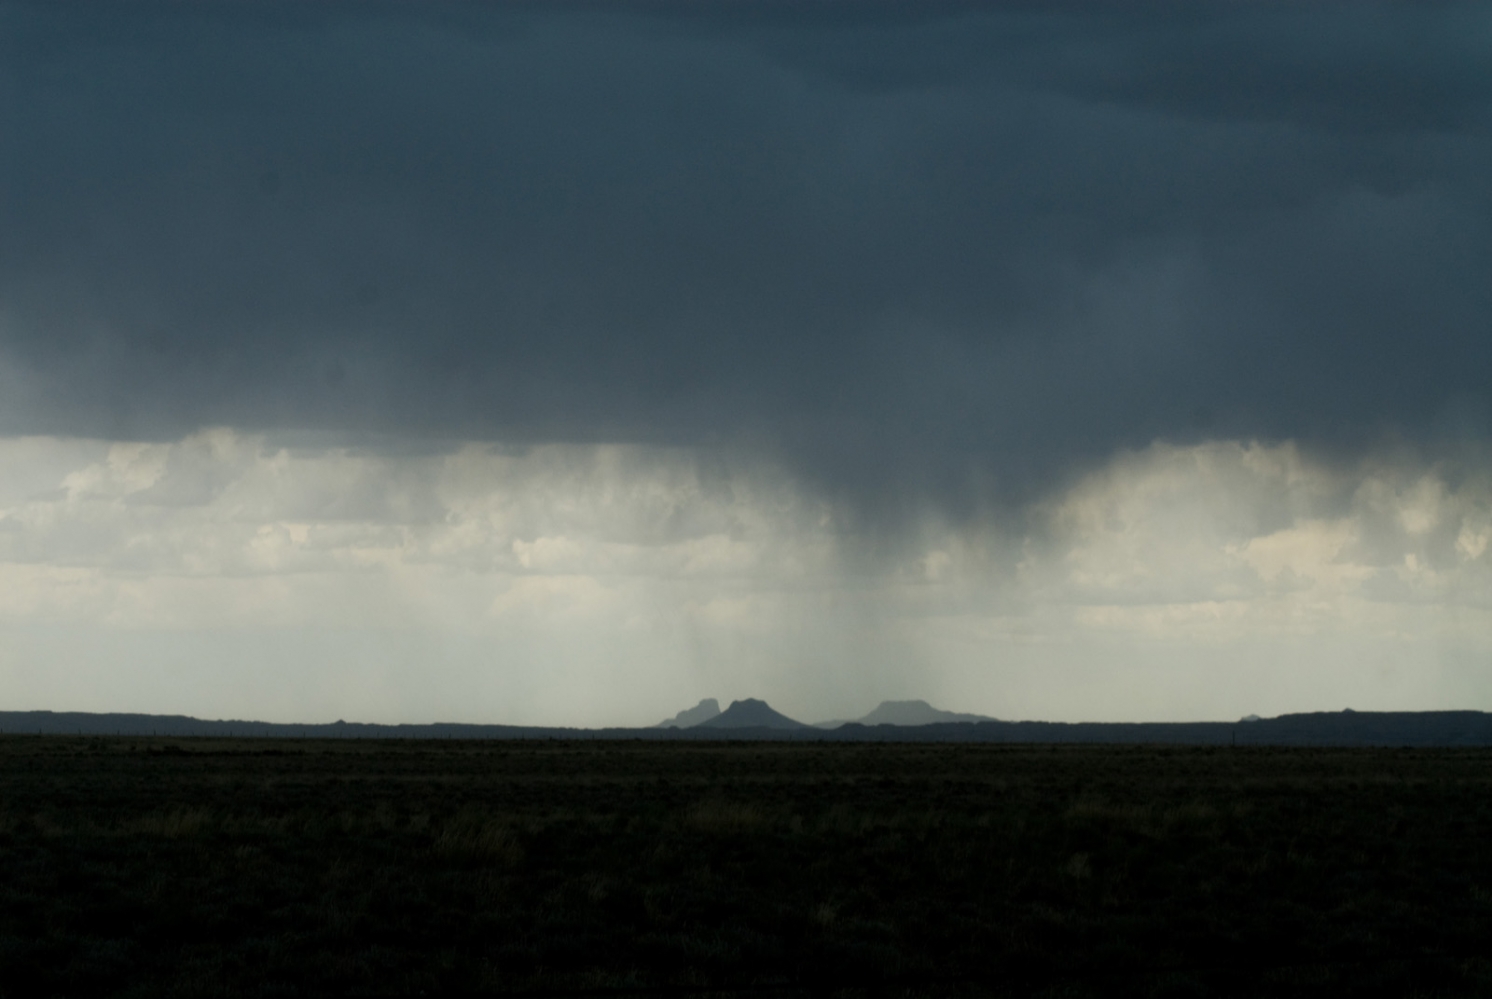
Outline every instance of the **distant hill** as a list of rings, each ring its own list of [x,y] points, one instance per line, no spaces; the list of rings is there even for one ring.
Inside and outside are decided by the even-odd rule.
[[[814,722],[812,727],[829,730],[845,725],[857,725],[874,726],[879,725],[918,726],[948,723],[971,723],[997,720],[988,716],[947,711],[935,708],[923,700],[905,700],[901,701],[884,701],[868,714],[858,719],[844,719]]]
[[[1105,722],[1066,723],[1033,721],[984,721],[971,724],[936,724],[920,726],[867,726],[852,722],[819,735],[831,740],[1033,743],[1173,744],[1239,746],[1426,746],[1492,746],[1492,714],[1476,711],[1388,712],[1347,711],[1294,714],[1234,722],[1109,723]]]
[[[941,723],[994,721],[994,719],[982,715],[952,712],[935,708],[922,700],[907,700],[903,701],[883,701],[878,707],[857,721],[864,725],[881,725],[916,726]]]
[[[654,728],[688,728],[702,723],[719,716],[721,712],[717,698],[704,698],[695,707],[683,710],[673,717],[658,724]]]
[[[271,723],[247,720],[206,720],[184,716],[0,711],[0,733],[14,735],[175,737],[425,739],[648,739],[666,740],[755,739],[803,741],[1169,744],[1231,746],[1395,746],[1492,747],[1492,714],[1478,711],[1403,712],[1324,712],[1222,722],[1121,723],[1066,723],[1031,721],[938,722],[926,725],[845,723],[833,729],[806,726],[780,714],[760,700],[743,700],[704,723],[685,728],[577,728],[449,723],[383,725],[374,723]]]
[[[735,700],[724,712],[694,727],[701,729],[737,729],[756,728],[786,730],[805,729],[809,726],[785,716],[772,709],[766,702],[756,699]]]

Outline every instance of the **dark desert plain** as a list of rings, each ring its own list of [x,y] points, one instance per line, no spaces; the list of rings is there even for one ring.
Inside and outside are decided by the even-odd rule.
[[[1492,989],[1492,749],[1311,748],[883,743],[275,739],[7,736],[0,744],[0,989],[6,995],[242,995],[499,993],[533,995],[1487,995]]]

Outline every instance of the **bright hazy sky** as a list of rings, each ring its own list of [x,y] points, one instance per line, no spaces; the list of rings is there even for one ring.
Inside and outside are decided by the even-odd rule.
[[[858,716],[888,698],[1013,719],[1182,720],[1327,709],[1492,708],[1492,73],[1492,13],[1485,4],[826,4],[414,5],[0,3],[0,708],[155,712],[267,719],[650,725],[703,698],[760,697],[803,721]]]
[[[0,618],[6,633],[0,668],[8,700],[17,707],[158,711],[273,719],[455,720],[587,725],[650,723],[702,697],[763,696],[800,718],[858,716],[882,699],[919,698],[1012,719],[1216,719],[1333,706],[1410,709],[1491,705],[1492,481],[1450,480],[1443,469],[1403,460],[1327,468],[1288,444],[1217,442],[1126,451],[1027,508],[1018,522],[952,523],[931,513],[870,552],[838,508],[777,469],[682,449],[557,444],[516,450],[475,443],[420,454],[280,444],[218,428],[150,445],[34,436],[0,442]]]

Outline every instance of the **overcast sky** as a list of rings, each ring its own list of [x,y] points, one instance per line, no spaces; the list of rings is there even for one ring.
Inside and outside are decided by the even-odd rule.
[[[650,724],[704,697],[762,697],[803,720],[855,716],[898,696],[1009,718],[1165,720],[1318,709],[1492,707],[1492,16],[1486,4],[697,3],[626,5],[0,4],[0,698],[5,707],[186,712],[214,717]]]

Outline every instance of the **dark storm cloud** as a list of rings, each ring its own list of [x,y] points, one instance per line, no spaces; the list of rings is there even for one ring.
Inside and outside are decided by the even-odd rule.
[[[802,470],[876,509],[929,497],[953,510],[1042,488],[1055,475],[1124,446],[1225,435],[1292,436],[1326,449],[1479,431],[1492,369],[1492,18],[1484,5],[845,5],[809,3],[617,7],[15,6],[0,7],[0,224],[0,358],[31,391],[0,406],[1,431],[161,436],[207,424],[515,439],[746,443],[781,451]]]

